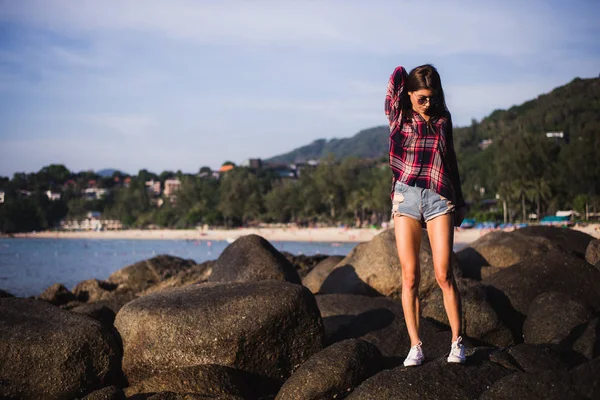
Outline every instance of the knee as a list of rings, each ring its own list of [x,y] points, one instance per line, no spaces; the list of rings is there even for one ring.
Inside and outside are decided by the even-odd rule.
[[[414,290],[418,289],[420,278],[421,277],[417,274],[404,272],[402,276],[402,284],[403,290]]]
[[[442,290],[449,290],[453,288],[454,284],[454,280],[453,275],[451,271],[449,271],[445,273],[436,273],[436,280],[439,286]]]

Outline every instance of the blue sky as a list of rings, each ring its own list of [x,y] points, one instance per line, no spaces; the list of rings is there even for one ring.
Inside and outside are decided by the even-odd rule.
[[[360,130],[387,123],[382,109],[386,83],[396,65],[410,68],[432,62],[439,70],[455,125],[463,126],[498,109],[522,103],[578,77],[597,77],[600,72],[600,4],[597,0],[561,1],[386,1],[380,0],[176,1],[125,1],[0,0],[0,176],[11,176],[16,172],[34,172],[51,163],[61,163],[73,171],[114,167],[133,174],[143,168],[158,173],[164,170],[195,172],[204,164],[217,169],[226,159],[239,163],[251,157],[267,158],[297,148],[319,138],[350,137]]]

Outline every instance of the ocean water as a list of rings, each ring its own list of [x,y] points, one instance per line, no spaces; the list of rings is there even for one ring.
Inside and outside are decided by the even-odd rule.
[[[94,278],[104,280],[115,271],[139,261],[151,258],[157,255],[166,254],[187,259],[192,259],[198,263],[217,259],[221,253],[229,243],[225,241],[159,240],[132,240],[50,239],[0,238],[0,288],[12,294],[20,297],[37,296],[49,286],[55,283],[61,283],[70,290],[81,281]],[[298,255],[347,255],[358,243],[287,242],[286,242],[271,241],[271,244],[279,250]]]

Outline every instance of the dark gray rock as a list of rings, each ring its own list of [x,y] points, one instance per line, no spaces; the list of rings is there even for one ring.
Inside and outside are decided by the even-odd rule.
[[[555,245],[566,252],[571,254],[581,259],[585,259],[586,250],[589,244],[595,238],[583,232],[572,229],[548,226],[539,226],[531,226],[517,230],[518,233],[525,236],[545,238],[549,240]]]
[[[600,312],[600,287],[597,283],[600,279],[600,272],[583,260],[561,251],[553,250],[544,255],[534,257],[505,269],[482,281],[484,285],[490,286],[498,290],[497,296],[489,299],[498,313],[506,312],[508,308],[524,316],[528,313],[530,305],[537,296],[545,292],[557,292],[564,293],[591,306],[595,312]],[[499,301],[495,305],[494,301]]]
[[[316,265],[307,275],[303,277],[302,284],[308,288],[314,293],[318,293],[322,284],[327,277],[335,267],[340,262],[345,258],[341,256],[330,256],[325,259]]]
[[[76,307],[70,310],[70,311],[78,313],[84,315],[86,315],[102,323],[106,327],[112,327],[115,319],[116,313],[110,308],[103,304],[99,302],[100,303],[84,304]]]
[[[590,241],[586,250],[585,254],[585,258],[588,262],[589,263],[593,265],[599,265],[600,261],[600,240],[596,239],[591,241]]]
[[[487,344],[499,347],[503,347],[511,345],[516,342],[513,332],[496,311],[488,298],[487,287],[478,283],[474,283],[468,280],[460,279],[457,282],[461,298],[462,321],[461,326],[465,335]],[[431,318],[444,324],[448,325],[449,323],[443,301],[443,297],[441,289],[437,288],[422,304],[422,316]]]
[[[188,260],[168,255],[161,255],[139,262],[121,269],[111,274],[108,280],[111,283],[118,284],[122,290],[127,290],[136,293],[140,293],[152,286],[179,273],[191,267],[196,264],[194,260]]]
[[[522,235],[518,230],[511,232],[498,231],[488,233],[478,239],[458,252],[456,254],[460,268],[462,272],[462,276],[478,280],[484,279],[503,269],[533,257],[545,254],[551,249],[556,249],[556,245],[548,239]]]
[[[323,347],[323,326],[315,300],[309,290],[300,285],[277,281],[259,281],[261,282],[191,285],[180,288],[166,289],[137,299],[125,305],[116,316],[115,325],[122,337],[124,349],[123,369],[130,383],[134,384],[169,370],[203,364],[216,364],[239,369],[266,378],[277,380],[281,383],[308,358]]]
[[[568,370],[571,366],[567,360],[565,360],[561,353],[557,351],[558,349],[548,345],[540,345],[523,343],[503,350],[513,358],[523,372],[539,372],[549,370]]]
[[[404,359],[410,348],[410,341],[405,324],[402,306],[399,301],[381,297],[373,297],[343,294],[332,294],[328,295],[317,295],[316,298],[327,334],[328,344],[352,338],[360,338],[374,344],[386,358],[386,365],[393,366],[400,364]],[[449,327],[427,318],[422,318],[420,322],[421,339],[424,344],[424,351],[427,358],[438,357],[448,352],[450,348],[451,334]]]
[[[114,292],[118,286],[117,284],[96,279],[90,279],[78,283],[72,290],[77,300],[83,302],[93,302],[110,299],[114,296]]]
[[[589,360],[593,359],[600,356],[600,318],[595,318],[587,323],[582,324],[574,328],[566,338],[561,341],[561,346],[571,349]]]
[[[535,298],[531,304],[523,326],[524,341],[527,343],[559,343],[569,336],[572,330],[577,326],[590,321],[593,317],[593,311],[587,306],[576,300],[567,294],[558,292],[547,292],[541,294]]]
[[[162,281],[150,287],[141,293],[142,296],[161,290],[174,287],[181,287],[189,285],[207,282],[211,274],[213,269],[216,264],[216,260],[211,260],[190,267],[177,273],[173,276]]]
[[[189,393],[181,394],[183,393],[163,392],[154,394],[148,397],[143,397],[143,399],[152,400],[248,400],[241,397],[232,395],[222,395],[216,396],[199,394]],[[137,400],[141,398],[137,396],[130,398],[133,400]]]
[[[8,292],[1,289],[0,290],[0,298],[4,298],[15,297],[15,296]]]
[[[39,299],[47,301],[52,304],[59,306],[60,305],[67,304],[68,302],[76,300],[75,296],[69,291],[66,287],[59,283],[55,283],[46,289],[40,294]]]
[[[448,364],[444,358],[440,358],[417,367],[410,368],[400,367],[389,370],[383,371],[365,381],[348,396],[347,400],[400,400],[404,399],[411,400],[415,399],[426,400],[451,399],[475,399],[492,384],[496,381],[511,373],[511,371],[489,360],[490,349],[476,349],[468,354],[466,365]]]
[[[225,248],[219,257],[208,282],[250,282],[266,280],[277,280],[300,284],[301,280],[294,266],[276,249],[266,240],[260,236],[251,234],[239,238]]]
[[[169,392],[182,394],[191,393],[219,397],[217,396],[233,395],[245,398],[253,398],[257,397],[256,393],[262,391],[260,386],[265,385],[273,387],[274,382],[270,382],[243,371],[229,367],[211,364],[206,364],[174,369],[150,377],[125,389],[128,397],[138,394]]]
[[[320,286],[319,293],[329,294],[340,293],[376,296],[380,295],[401,299],[402,273],[396,245],[394,230],[388,229],[369,241],[358,245],[333,269]],[[431,248],[427,234],[423,232],[421,247],[419,255],[421,279],[419,287],[419,294],[422,299],[426,298],[438,285],[435,276]],[[453,255],[452,262],[452,267],[456,274],[458,270],[458,263]]]
[[[350,339],[333,344],[310,358],[287,380],[277,395],[276,400],[314,400],[343,398],[366,379],[380,371],[383,365],[381,353],[374,345],[359,339]]]
[[[510,400],[520,399],[543,400],[582,400],[586,398],[580,394],[575,390],[574,384],[569,373],[562,371],[543,371],[534,373],[520,372],[516,372],[497,381],[487,390],[480,397],[481,400],[499,400],[503,399]]]
[[[329,257],[329,256],[323,254],[309,255],[300,254],[296,255],[282,250],[282,253],[289,262],[294,266],[300,277],[302,279],[309,273],[314,269],[314,267]],[[341,257],[339,256],[333,256],[336,257]]]
[[[600,399],[600,375],[600,357],[597,357],[589,362],[582,364],[571,370],[571,376],[575,389],[578,393],[591,399]]]
[[[84,397],[82,400],[126,400],[126,397],[123,391],[119,388],[115,386],[109,386],[93,392]]]
[[[91,318],[64,310],[40,300],[12,298],[0,299],[0,383],[0,398],[40,399],[68,399],[79,397],[112,384],[117,384],[120,374],[120,349],[113,333]]]

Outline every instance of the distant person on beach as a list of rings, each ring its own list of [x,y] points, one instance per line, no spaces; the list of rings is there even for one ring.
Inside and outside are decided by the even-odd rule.
[[[407,73],[401,65],[395,69],[389,80],[385,102],[385,112],[389,120],[390,132],[389,161],[393,174],[392,191],[392,214],[399,257],[402,268],[402,302],[407,329],[411,340],[411,348],[404,362],[404,366],[418,366],[425,360],[419,333],[420,310],[418,292],[420,277],[419,255],[421,242],[422,228],[426,228],[432,251],[435,275],[443,294],[443,301],[452,332],[450,352],[447,361],[453,363],[464,363],[466,359],[461,336],[460,296],[456,286],[451,265],[451,256],[453,248],[454,226],[459,226],[464,218],[466,209],[462,193],[453,142],[451,117],[446,105],[439,72],[431,65],[422,65]]]

